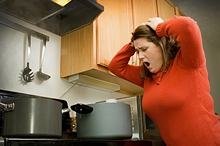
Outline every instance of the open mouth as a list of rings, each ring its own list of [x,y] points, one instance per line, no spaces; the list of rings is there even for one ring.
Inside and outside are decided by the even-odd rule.
[[[144,65],[147,67],[151,66],[150,65],[150,63],[148,62],[144,62]]]

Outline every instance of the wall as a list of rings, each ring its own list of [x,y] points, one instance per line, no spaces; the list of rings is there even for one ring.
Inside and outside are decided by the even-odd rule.
[[[42,41],[39,39],[31,36],[31,44],[30,67],[35,75],[33,82],[25,84],[22,80],[21,74],[26,65],[27,58],[25,52],[27,45],[27,36],[23,33],[3,25],[0,25],[0,51],[0,66],[1,70],[0,79],[0,89],[5,90],[18,92],[41,96],[66,99],[69,105],[74,104],[79,102],[84,103],[92,103],[96,101],[103,100],[110,98],[117,98],[127,96],[122,94],[116,93],[110,93],[96,90],[84,87],[74,86],[65,79],[60,79],[60,55],[61,37],[31,25],[24,22],[8,16],[4,14],[0,13],[0,17],[6,17],[13,21],[46,35],[50,37],[46,45],[45,57],[44,58],[42,72],[47,74],[51,76],[49,80],[42,82],[37,78],[36,73],[39,69],[40,57],[40,49],[42,45]],[[71,112],[72,116],[75,113]]]
[[[220,75],[219,77],[220,67],[219,63],[220,61],[220,51],[216,48],[214,47],[210,44],[204,39],[203,40],[203,46],[205,51],[207,62],[207,68],[209,73],[209,77],[211,88],[211,94],[214,100],[215,109],[215,113],[216,111],[220,116],[220,89],[219,91]]]
[[[0,66],[1,70],[0,79],[0,89],[19,92],[36,95],[49,97],[54,98],[62,98],[68,101],[69,105],[74,104],[78,102],[87,103],[91,103],[96,101],[103,100],[110,98],[118,98],[128,96],[123,94],[115,93],[109,93],[83,87],[75,86],[67,82],[67,80],[59,78],[60,66],[60,47],[61,43],[60,36],[55,35],[51,33],[18,20],[11,17],[11,20],[40,32],[50,37],[50,41],[47,43],[47,47],[43,64],[43,72],[50,75],[51,77],[50,79],[44,82],[39,81],[36,76],[33,82],[27,84],[23,84],[20,79],[21,75],[21,71],[26,67],[25,49],[27,48],[27,40],[25,34],[15,30],[2,25],[0,25],[0,51]],[[220,62],[220,51],[216,49],[203,39],[203,43],[207,59],[207,67],[209,72],[209,76],[211,85],[211,93],[214,99],[215,103],[215,111],[220,114],[220,92],[219,88],[220,78],[218,74],[220,71],[220,67],[217,62]],[[38,72],[39,67],[41,42],[39,39],[32,37],[32,44],[30,62],[30,66],[34,73]],[[0,17],[6,17],[6,15],[0,13]]]

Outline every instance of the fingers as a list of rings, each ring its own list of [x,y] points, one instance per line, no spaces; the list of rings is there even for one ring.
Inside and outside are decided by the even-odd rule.
[[[148,18],[148,21],[147,22],[143,22],[142,25],[148,25],[151,21],[152,23],[153,18]]]
[[[148,23],[158,23],[165,22],[159,17],[151,17],[153,18],[148,18],[148,21],[146,22],[141,23],[144,25]]]
[[[158,17],[154,17],[152,18],[148,18],[148,22],[150,22],[154,19]]]
[[[158,17],[154,17],[152,18],[148,18],[148,21],[147,22],[143,22],[142,25],[146,25],[150,26],[153,30],[156,30],[157,25],[162,22],[164,21],[160,18]]]

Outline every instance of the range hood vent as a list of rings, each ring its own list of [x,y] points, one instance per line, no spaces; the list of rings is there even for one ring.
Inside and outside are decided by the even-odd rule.
[[[69,32],[91,23],[104,11],[104,7],[98,3],[94,0],[73,0],[63,7],[55,3],[51,0],[0,0],[0,11],[22,20],[46,30],[61,36]]]

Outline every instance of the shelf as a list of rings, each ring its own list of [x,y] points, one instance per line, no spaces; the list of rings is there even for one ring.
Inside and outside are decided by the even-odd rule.
[[[1,24],[16,30],[27,34],[31,34],[30,35],[40,39],[43,40],[49,41],[49,36],[47,36],[43,34],[31,29],[26,27],[13,22],[4,18],[0,17],[0,24]]]

